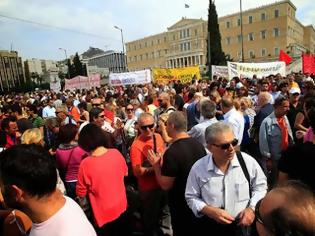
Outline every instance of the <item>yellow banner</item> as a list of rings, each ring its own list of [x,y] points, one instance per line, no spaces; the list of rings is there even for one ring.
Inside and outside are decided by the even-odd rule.
[[[196,67],[173,68],[175,69],[162,69],[156,68],[152,69],[154,82],[158,84],[166,84],[170,82],[171,81],[175,81],[180,80],[183,84],[188,83],[192,81],[192,79],[199,80],[201,79],[200,73],[199,66],[195,66]]]

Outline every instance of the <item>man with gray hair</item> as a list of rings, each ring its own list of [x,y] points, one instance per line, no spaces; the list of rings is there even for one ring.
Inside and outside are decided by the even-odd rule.
[[[233,131],[229,125],[223,122],[218,122],[207,127],[205,136],[210,153],[199,160],[193,165],[189,174],[186,187],[185,194],[186,201],[196,217],[202,217],[204,222],[200,227],[204,233],[198,235],[208,235],[210,228],[213,235],[233,235],[240,230],[248,230],[255,218],[254,210],[257,202],[264,197],[267,191],[267,184],[266,177],[261,168],[254,158],[245,153],[235,151],[235,147],[238,143]]]
[[[169,115],[166,126],[167,133],[172,138],[173,142],[165,152],[163,156],[163,162],[161,162],[161,153],[155,153],[151,150],[148,155],[148,159],[152,165],[155,172],[155,176],[161,188],[168,191],[169,203],[171,214],[171,218],[174,236],[199,235],[196,231],[197,225],[197,220],[187,205],[184,196],[187,178],[190,170],[192,166],[197,160],[206,155],[206,152],[203,146],[196,140],[188,135],[186,131],[187,129],[187,120],[183,113],[179,111],[175,111]]]
[[[205,147],[206,147],[205,133],[206,128],[212,124],[216,123],[217,121],[216,116],[215,118],[216,110],[216,104],[210,100],[208,99],[203,99],[200,103],[200,108],[201,114],[204,119],[202,122],[192,127],[188,132],[189,135],[194,138],[199,142]]]

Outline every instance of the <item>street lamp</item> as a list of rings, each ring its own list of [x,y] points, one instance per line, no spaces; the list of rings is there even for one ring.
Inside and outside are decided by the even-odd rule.
[[[62,48],[59,48],[59,50],[63,50],[65,54],[66,62],[67,64],[68,62],[67,52],[66,49]],[[70,71],[69,73],[70,69],[70,63],[67,65],[68,69],[68,77],[70,80]]]
[[[123,32],[121,28],[117,26],[114,26],[115,29],[120,30],[121,33],[122,47],[123,56],[124,60],[125,68],[127,68],[127,62],[125,56],[124,43],[123,36]]]

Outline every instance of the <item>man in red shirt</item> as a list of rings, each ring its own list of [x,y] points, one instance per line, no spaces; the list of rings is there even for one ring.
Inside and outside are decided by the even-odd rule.
[[[136,138],[131,147],[130,153],[133,172],[137,179],[142,202],[141,205],[143,207],[142,216],[144,230],[145,236],[154,235],[163,229],[163,233],[171,235],[169,209],[168,209],[166,193],[160,188],[155,176],[154,170],[147,159],[149,150],[153,150],[160,153],[164,152],[165,146],[164,142],[161,136],[153,131],[155,126],[153,116],[149,113],[142,113],[138,120],[138,126],[140,135]]]
[[[5,147],[6,149],[11,147],[16,144],[17,144],[17,135],[19,138],[20,134],[18,132],[17,120],[15,116],[10,116],[8,117],[3,119],[1,123],[1,127],[2,129],[5,133],[6,137],[6,143]]]

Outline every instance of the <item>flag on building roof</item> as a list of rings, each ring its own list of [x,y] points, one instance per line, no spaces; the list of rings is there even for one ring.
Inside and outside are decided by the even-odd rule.
[[[280,50],[279,59],[279,61],[282,61],[286,63],[286,65],[290,64],[292,62],[292,58],[282,50]]]
[[[185,8],[189,8],[190,6],[187,4],[185,4]]]

